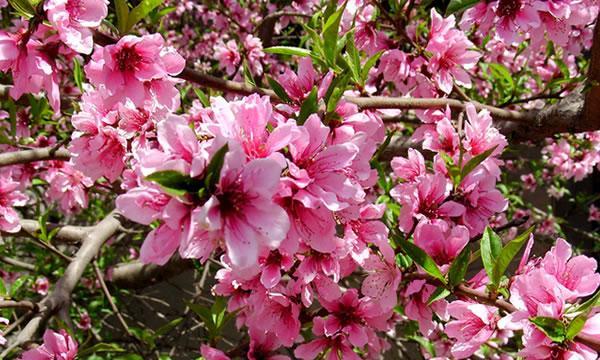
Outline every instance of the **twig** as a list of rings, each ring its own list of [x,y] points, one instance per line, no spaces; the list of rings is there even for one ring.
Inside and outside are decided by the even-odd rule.
[[[34,271],[36,270],[35,265],[11,258],[3,256],[0,256],[0,262],[1,262],[30,271]]]
[[[0,300],[0,309],[4,308],[25,309],[33,311],[37,311],[37,304],[34,303],[30,301],[25,300],[21,301],[5,300]]]
[[[130,336],[133,336],[127,324],[118,308],[114,302],[107,286],[105,282],[104,277],[98,265],[97,261],[94,260],[92,264],[94,269],[95,274],[100,284],[106,298],[111,308],[115,314],[121,326],[126,333]]]

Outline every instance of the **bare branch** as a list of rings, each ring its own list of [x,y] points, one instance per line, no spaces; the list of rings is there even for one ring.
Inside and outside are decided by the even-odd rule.
[[[104,279],[104,277],[96,261],[93,261],[93,265],[94,271],[103,291],[105,296],[117,318],[120,324],[123,329],[127,334],[127,335],[132,336],[132,334],[126,322],[118,308],[114,302]]]
[[[84,235],[80,249],[77,252],[73,260],[67,267],[63,275],[58,281],[54,289],[39,305],[40,311],[33,317],[19,334],[11,345],[0,357],[1,358],[6,355],[8,350],[27,343],[32,340],[40,329],[50,317],[69,304],[72,292],[82,276],[84,271],[98,253],[103,244],[118,231],[120,224],[117,212],[113,212],[105,218]]]
[[[0,300],[0,309],[7,308],[23,309],[32,310],[36,310],[37,308],[37,304],[33,303],[34,302],[24,300],[22,301],[4,300]]]
[[[70,158],[70,153],[65,149],[56,149],[52,147],[47,147],[45,148],[40,148],[17,151],[0,154],[0,167],[18,164],[22,164],[46,160],[63,160],[68,161]]]
[[[109,281],[115,286],[124,288],[137,289],[144,288],[178,275],[188,270],[193,269],[193,261],[189,259],[182,259],[177,256],[173,256],[166,265],[160,266],[153,264],[145,264],[138,262],[124,264],[118,265],[113,268],[112,275]]]

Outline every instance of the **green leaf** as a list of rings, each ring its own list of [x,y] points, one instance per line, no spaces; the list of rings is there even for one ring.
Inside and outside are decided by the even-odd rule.
[[[208,165],[206,169],[204,181],[204,186],[207,190],[209,194],[213,193],[220,178],[220,174],[224,163],[224,158],[229,149],[227,142],[216,152]]]
[[[469,262],[471,256],[471,252],[468,245],[467,245],[456,258],[451,265],[449,270],[448,275],[449,284],[454,287],[459,284],[463,281],[468,268]]]
[[[128,354],[120,356],[114,358],[114,360],[144,360],[144,359],[141,355],[130,353],[132,354]]]
[[[480,246],[482,260],[484,267],[492,285],[497,285],[499,278],[495,278],[494,268],[497,260],[502,250],[502,243],[500,238],[488,225],[485,229],[481,239]]]
[[[600,306],[600,290],[598,290],[594,296],[593,296],[585,302],[580,305],[577,309],[577,311],[587,312],[596,307]]]
[[[443,299],[450,295],[451,293],[449,290],[444,287],[437,287],[435,291],[432,293],[427,302],[428,307],[430,305],[436,301]]]
[[[28,19],[32,18],[36,13],[36,11],[34,7],[29,0],[9,0],[10,5],[12,6],[19,15]]]
[[[492,148],[491,148],[480,154],[472,158],[465,164],[461,170],[461,181],[472,171],[480,164],[484,161],[494,152],[498,145],[497,145]]]
[[[111,353],[120,352],[125,352],[125,350],[116,344],[108,343],[99,343],[92,346],[78,351],[77,356],[78,358],[82,358],[96,353],[107,352]]]
[[[400,245],[404,251],[413,261],[419,265],[430,275],[445,284],[446,280],[444,276],[435,262],[426,252],[416,245],[408,241],[401,241]]]
[[[167,170],[165,171],[160,171],[152,174],[146,177],[146,180],[156,183],[167,193],[173,196],[182,196],[188,193],[196,194],[202,187],[202,180],[192,178],[176,171]]]
[[[566,337],[566,331],[564,323],[557,319],[548,317],[543,317],[542,316],[530,318],[529,320],[553,341],[558,343],[562,343]]]
[[[385,52],[382,50],[370,57],[366,62],[362,68],[361,75],[362,81],[361,85],[365,85],[364,84],[368,76],[368,74],[371,69],[376,63],[382,55]]]
[[[129,6],[126,0],[115,0],[115,4],[117,19],[117,27],[121,35],[127,33],[129,29],[127,23],[128,25],[129,10]]]
[[[463,11],[475,5],[480,1],[478,0],[450,0],[450,2],[447,7],[445,13],[446,17],[457,12]]]
[[[7,297],[8,295],[8,293],[4,282],[2,278],[0,278],[0,297]]]
[[[286,46],[273,46],[275,47],[270,47],[263,50],[264,52],[273,54],[288,55],[294,55],[302,57],[310,56],[311,54],[310,50],[305,49],[296,47]]]
[[[73,60],[74,64],[73,65],[73,73],[74,81],[78,88],[83,92],[83,88],[84,76],[83,72],[82,67],[77,58],[75,57]]]
[[[276,80],[269,76],[267,76],[267,80],[270,86],[270,87],[281,100],[288,103],[291,103],[292,101],[289,97],[282,85]]]
[[[155,331],[156,336],[162,336],[167,334],[170,332],[184,320],[182,317],[179,317],[174,319],[168,323],[162,326]]]
[[[335,11],[327,20],[323,28],[322,36],[324,41],[324,52],[325,58],[331,66],[335,65],[337,55],[337,51],[338,33],[340,22],[347,2],[343,2],[345,3]]]
[[[209,96],[200,89],[198,88],[193,88],[193,90],[200,101],[204,107],[210,107],[210,100]]]
[[[132,9],[128,16],[127,27],[127,31],[134,27],[137,23],[148,15],[152,11],[164,2],[161,0],[142,0],[136,7]]]
[[[575,338],[583,328],[587,320],[588,314],[580,314],[571,321],[566,330],[566,339],[571,340]]]
[[[576,311],[581,313],[573,319],[567,328],[566,336],[568,340],[574,339],[584,326],[587,320],[590,313],[595,307],[600,306],[600,290],[589,299],[578,307],[577,307]]]
[[[453,159],[451,156],[444,152],[439,152],[440,155],[444,161],[449,174],[452,180],[454,185],[457,186],[460,182],[460,168],[455,164]]]
[[[245,59],[242,64],[242,67],[244,79],[246,83],[254,87],[256,87],[256,83],[253,76],[247,61]]]
[[[494,278],[499,280],[504,274],[509,265],[525,243],[526,243],[534,229],[533,225],[523,233],[518,236],[512,240],[503,247],[499,256],[495,263],[493,271],[494,275]]]
[[[316,86],[314,86],[310,93],[301,105],[300,111],[298,116],[297,123],[299,125],[303,125],[307,118],[312,114],[318,112],[318,90]]]

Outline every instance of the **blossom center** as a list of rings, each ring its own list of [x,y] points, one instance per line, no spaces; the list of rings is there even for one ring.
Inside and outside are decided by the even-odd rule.
[[[130,72],[136,70],[138,66],[142,59],[142,58],[138,53],[134,47],[126,46],[119,50],[119,51],[116,55],[116,60],[118,67],[121,72]]]
[[[520,9],[522,4],[520,0],[500,0],[497,10],[497,15],[501,17],[507,17],[514,18]]]

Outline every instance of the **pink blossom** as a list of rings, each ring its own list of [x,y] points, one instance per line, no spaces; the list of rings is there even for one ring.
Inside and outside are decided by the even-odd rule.
[[[394,262],[390,263],[384,260],[377,255],[371,254],[365,261],[363,268],[368,274],[362,283],[361,290],[362,294],[376,300],[384,312],[390,310],[397,304],[397,292],[401,279],[401,274]]]
[[[429,61],[428,68],[439,88],[447,94],[451,93],[453,86],[453,80],[459,84],[467,87],[471,85],[471,80],[469,75],[465,70],[469,70],[475,66],[481,56],[477,51],[468,50],[474,47],[473,43],[469,41],[462,31],[454,29],[454,16],[449,16],[449,22],[444,24],[440,29],[436,29],[437,23],[443,23],[439,14],[432,8],[431,13],[432,22],[430,39],[425,49],[433,54],[432,58]]]
[[[102,126],[98,128],[96,133],[88,134],[82,134],[72,140],[69,147],[72,154],[72,161],[75,168],[80,171],[92,181],[104,177],[113,183],[120,175],[125,167],[124,160],[126,153],[126,141],[119,134],[115,128]]]
[[[331,337],[323,337],[325,334],[325,323],[321,318],[316,318],[312,330],[314,334],[319,337],[309,342],[300,345],[295,349],[294,354],[297,358],[305,360],[312,360],[318,358],[319,354],[328,350],[329,352],[328,360],[359,360],[361,359],[353,350],[347,336],[343,333],[339,333]]]
[[[572,257],[572,252],[571,245],[562,238],[557,239],[556,244],[543,258],[540,265],[547,273],[554,276],[558,282],[564,289],[566,293],[571,293],[570,298],[573,299],[590,295],[594,293],[600,284],[600,274],[596,273],[597,267],[596,259],[591,258],[583,255]]]
[[[400,157],[394,157],[391,162],[391,166],[395,176],[401,179],[411,182],[416,180],[417,178],[426,174],[426,170],[424,158],[422,154],[417,150],[410,148],[408,151],[408,158]]]
[[[4,346],[7,342],[6,337],[5,339],[1,330],[0,333],[0,346]],[[3,317],[0,317],[0,324],[8,325],[9,324],[9,320]]]
[[[74,339],[64,330],[61,329],[58,333],[51,330],[46,330],[43,337],[44,342],[41,346],[23,353],[21,357],[22,360],[73,360],[76,358],[78,346]]]
[[[68,163],[59,162],[54,166],[49,168],[47,172],[41,177],[48,182],[49,188],[46,194],[49,199],[59,202],[61,208],[65,213],[70,214],[78,211],[87,208],[88,204],[88,199],[86,190],[93,185],[93,182],[81,172],[75,169]]]
[[[404,187],[399,186],[394,189],[391,194],[402,206],[401,212],[398,220],[400,229],[405,232],[410,232],[414,225],[414,217],[420,222],[435,219],[442,219],[461,216],[465,210],[464,206],[454,201],[445,201],[449,195],[453,185],[443,176],[439,174],[434,175],[428,174],[420,179],[420,181],[414,185]]]
[[[416,228],[414,234],[415,244],[422,249],[435,260],[438,265],[449,265],[469,242],[469,232],[465,226],[460,225],[450,228],[447,222],[440,220],[434,220],[430,223],[424,222],[419,223]]]
[[[267,159],[255,159],[244,165],[241,154],[235,150],[231,150],[226,157],[217,192],[202,207],[199,220],[205,230],[222,230],[228,255],[235,267],[239,269],[256,269],[259,253],[266,248],[273,249],[277,247],[285,237],[289,228],[289,218],[284,209],[274,203],[272,198],[278,186],[281,167],[275,161]]]
[[[592,204],[589,208],[589,214],[588,221],[591,222],[595,221],[596,222],[600,222],[600,209],[596,207],[596,206]]]
[[[239,65],[240,65],[241,59],[237,44],[234,40],[230,40],[226,43],[218,43],[215,47],[215,58],[220,62],[220,67],[225,69],[227,74],[231,76],[236,72]]]
[[[80,313],[80,317],[78,322],[76,325],[79,329],[83,330],[87,330],[91,329],[91,324],[92,322],[91,318],[87,312]]]
[[[168,88],[174,86],[169,81],[171,76],[178,74],[183,70],[185,63],[184,59],[173,49],[165,46],[163,38],[158,33],[141,37],[127,35],[121,38],[116,44],[103,47],[98,47],[92,56],[92,60],[85,66],[86,74],[91,83],[97,87],[102,86],[108,90],[111,94],[132,99],[136,104],[142,103],[154,83],[164,81],[169,82]]]
[[[108,11],[107,5],[109,1],[103,0],[47,0],[44,5],[44,9],[50,22],[57,30],[62,41],[75,51],[86,54],[91,54],[93,46],[93,34],[91,28],[98,27],[107,15]]]
[[[285,294],[285,289],[282,288],[278,289],[274,289],[269,292],[256,292],[248,298],[248,303],[252,306],[254,311],[248,316],[247,323],[250,328],[273,333],[283,346],[289,347],[293,345],[300,332],[300,323],[299,318],[300,308],[298,304]],[[282,292],[275,292],[279,290]]]
[[[14,233],[19,232],[21,228],[19,216],[12,206],[24,206],[28,200],[27,196],[19,191],[21,184],[5,174],[0,173],[0,231]]]
[[[44,296],[48,294],[48,292],[50,285],[49,280],[45,277],[38,277],[35,282],[34,285],[34,291],[40,295]]]
[[[244,46],[246,53],[246,58],[248,59],[248,63],[249,67],[253,74],[257,75],[261,75],[263,71],[262,60],[265,56],[265,54],[263,51],[262,41],[258,37],[248,34],[244,40]]]
[[[383,75],[385,81],[396,83],[400,83],[406,80],[410,73],[410,65],[406,53],[403,52],[397,49],[393,49],[385,52],[381,57],[378,69]]]
[[[230,360],[230,357],[229,357],[222,351],[205,344],[202,344],[200,350],[202,357],[207,360]]]
[[[434,286],[427,284],[425,280],[414,280],[408,284],[403,295],[406,301],[405,308],[405,314],[409,319],[417,321],[419,325],[419,330],[423,335],[427,336],[431,334],[436,326],[433,320],[434,311],[439,316],[443,318],[447,318],[447,306],[448,304],[446,300],[438,300],[429,305],[428,306],[428,301],[431,295],[435,290]]]
[[[480,347],[483,344],[493,337],[496,330],[496,322],[499,318],[496,309],[485,305],[457,300],[448,305],[448,311],[449,315],[456,319],[446,324],[445,331],[449,337],[457,339],[457,342],[452,346],[451,353],[458,359],[462,359],[467,358],[474,354]]]
[[[520,179],[523,184],[523,188],[526,190],[531,191],[535,191],[537,184],[535,177],[533,174],[530,173],[528,174],[521,175]]]
[[[507,43],[511,43],[516,40],[519,31],[525,33],[531,29],[540,25],[540,21],[537,10],[533,3],[527,0],[499,0],[493,8],[498,18],[498,22],[496,25],[496,31],[499,37]]]
[[[333,73],[329,72],[324,78],[320,79],[317,74],[309,57],[306,57],[299,60],[297,74],[288,68],[286,68],[283,74],[279,75],[278,80],[285,90],[288,96],[297,103],[301,103],[310,93],[314,86],[318,86],[318,97],[320,98],[324,96],[333,78]]]

